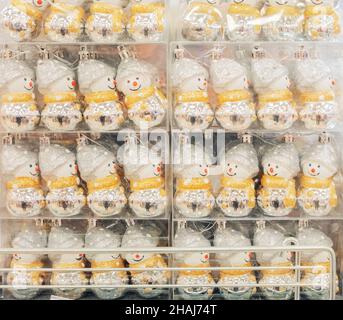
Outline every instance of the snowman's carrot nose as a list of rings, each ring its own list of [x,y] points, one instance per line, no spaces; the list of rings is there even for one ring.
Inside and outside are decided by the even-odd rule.
[[[134,87],[137,87],[138,86],[138,82],[134,81],[133,84]]]

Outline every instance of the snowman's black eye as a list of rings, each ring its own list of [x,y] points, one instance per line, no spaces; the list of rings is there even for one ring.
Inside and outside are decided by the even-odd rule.
[[[129,80],[127,80],[127,83],[131,83],[131,81]]]
[[[24,81],[27,81],[27,78],[24,78]]]
[[[141,78],[137,77],[136,80],[139,80]]]
[[[309,167],[312,167],[312,164],[310,162]]]
[[[320,168],[322,166],[319,165],[316,167]]]
[[[30,164],[30,168],[34,167],[32,166],[34,165]]]
[[[238,168],[237,164],[235,167],[236,168]]]
[[[276,166],[276,169],[280,168],[278,167],[280,166]]]
[[[72,168],[72,164],[70,164],[69,167]]]
[[[108,167],[111,167],[111,163],[110,164],[109,162]]]
[[[108,81],[111,81],[111,78],[108,78]]]

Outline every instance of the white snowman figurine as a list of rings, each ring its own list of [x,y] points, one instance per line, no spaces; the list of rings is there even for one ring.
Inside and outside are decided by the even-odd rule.
[[[56,131],[63,131],[74,130],[78,124],[82,119],[81,109],[76,92],[77,83],[74,71],[65,64],[55,59],[43,59],[38,61],[36,72],[37,76],[37,82],[39,91],[44,97],[44,102],[45,106],[42,112],[42,120],[44,124],[49,130]]]
[[[212,192],[212,184],[209,178],[212,162],[212,160],[208,153],[201,146],[190,144],[181,144],[181,148],[174,153],[174,170],[176,177],[176,192],[174,198],[174,203],[177,210],[182,216],[189,218],[203,218],[208,216],[212,213],[215,203],[215,199]]]
[[[221,158],[220,163],[223,173],[221,180],[221,190],[216,200],[218,206],[226,216],[235,217],[239,217],[248,216],[251,211],[256,205],[255,183],[253,179],[259,172],[259,163],[256,151],[252,145],[248,143],[244,143],[236,145],[232,148]]]
[[[3,27],[14,40],[19,41],[29,41],[36,37],[39,33],[41,29],[43,21],[43,16],[44,12],[49,5],[50,0],[18,0],[14,1],[5,1],[11,3],[3,8],[0,14],[1,23]]]
[[[85,144],[79,144],[77,151],[77,161],[82,179],[87,182],[88,191],[87,202],[88,205],[94,214],[100,217],[107,217],[119,214],[125,206],[127,202],[124,189],[121,184],[120,178],[116,169],[116,159],[114,154],[102,146]]]
[[[268,130],[284,130],[289,129],[298,118],[298,115],[296,110],[292,92],[289,89],[290,85],[290,81],[287,68],[275,60],[267,58],[254,58],[252,64],[252,76],[255,90],[258,96],[258,118],[261,122],[264,128]]]
[[[239,1],[235,0],[228,0],[228,7],[225,26],[225,34],[227,39],[231,41],[252,41],[256,40],[259,36],[261,31],[261,21],[260,23],[261,16],[259,8],[259,0],[243,0]]]
[[[215,287],[215,283],[210,270],[193,270],[190,268],[210,268],[210,252],[199,252],[195,251],[193,252],[183,252],[175,254],[175,262],[177,267],[188,268],[190,270],[180,271],[178,272],[176,282],[177,285],[183,285],[178,290],[181,298],[186,300],[190,299],[195,300],[206,300],[211,298]],[[205,238],[202,233],[189,228],[180,228],[175,235],[174,246],[177,248],[192,248],[196,250],[198,248],[210,248],[211,244],[209,240]],[[202,287],[202,285],[207,285],[207,287]],[[208,287],[209,285],[213,285],[213,287]]]
[[[299,92],[299,98],[301,106],[301,109],[299,113],[300,120],[304,122],[306,128],[312,130],[318,130],[331,129],[337,122],[339,115],[338,103],[335,100],[335,94],[334,89],[335,81],[332,73],[328,65],[323,61],[319,59],[306,59],[297,62],[295,68],[295,78],[297,89]]]
[[[181,29],[182,35],[186,40],[195,41],[213,41],[222,39],[223,25],[223,18],[221,13],[219,7],[222,1],[220,0],[187,0],[188,5],[184,14]]]
[[[131,57],[124,57],[117,70],[117,89],[125,95],[125,101],[128,111],[128,117],[133,123],[137,127],[141,129],[149,129],[161,125],[166,116],[168,107],[166,98],[162,92],[157,88],[156,84],[155,75],[145,62]]]
[[[34,94],[35,76],[34,71],[27,66],[25,62],[11,59],[2,59],[0,62],[0,72],[2,76],[0,80],[0,92],[1,96],[0,117],[1,124],[6,131],[13,132],[27,132],[35,129],[39,122],[40,118],[40,113],[37,107]]]
[[[290,253],[283,251],[278,252],[276,251],[265,251],[263,252],[256,252],[256,259],[259,265],[263,267],[287,267],[287,269],[267,269],[261,271],[259,282],[261,284],[275,284],[275,286],[261,287],[261,290],[265,298],[269,300],[288,300],[292,298],[294,291],[294,287],[288,286],[296,281],[294,272],[292,269],[292,263],[290,259]],[[287,238],[283,233],[271,227],[258,227],[258,228],[254,236],[254,246],[259,247],[282,247],[291,245],[291,239]]]
[[[266,0],[266,7],[264,11],[264,16],[261,18],[267,20],[262,26],[263,32],[267,39],[271,41],[293,41],[298,39],[302,36],[303,30],[303,23],[304,17],[298,5],[298,0],[284,0],[280,1],[276,0]]]
[[[300,179],[300,187],[298,193],[299,205],[304,211],[306,213],[312,216],[327,216],[337,205],[338,199],[335,184],[333,179],[339,169],[337,154],[331,144],[321,143],[308,148],[301,157],[301,163],[302,175]]]
[[[263,174],[261,182],[261,187],[258,193],[257,202],[260,207],[267,216],[288,216],[296,206],[297,197],[296,196],[295,177],[297,176],[300,170],[299,161],[299,155],[295,147],[292,143],[283,143],[273,147],[265,152],[262,158]]]
[[[2,148],[1,158],[2,174],[9,177],[6,184],[7,193],[6,194],[6,206],[8,211],[13,215],[19,217],[30,217],[39,215],[45,206],[45,198],[40,183],[40,170],[38,162],[38,154],[23,146],[15,145],[4,145]]]
[[[108,286],[113,285],[128,285],[128,277],[125,271],[94,271],[97,269],[124,268],[124,262],[119,253],[117,252],[113,252],[109,253],[99,253],[86,256],[93,269],[92,277],[90,281],[90,285],[104,285]],[[113,233],[111,230],[100,227],[94,227],[87,232],[85,239],[85,244],[87,249],[108,249],[113,250],[117,248],[119,249],[121,245],[121,237],[117,234]],[[125,292],[125,288],[94,288],[93,291],[98,298],[108,300],[117,299],[123,296]]]
[[[60,145],[43,145],[40,150],[39,157],[39,162],[41,166],[42,177],[46,181],[49,191],[46,196],[47,206],[50,211],[56,216],[61,217],[68,217],[78,215],[86,203],[86,197],[84,196],[83,189],[79,187],[78,171],[75,154],[68,149]]]
[[[144,298],[153,298],[162,294],[164,290],[160,288],[154,288],[153,285],[165,285],[169,282],[170,274],[162,269],[167,268],[167,264],[164,258],[159,253],[135,252],[136,248],[151,249],[158,247],[159,243],[159,236],[157,232],[141,225],[135,225],[127,228],[127,229],[122,239],[122,248],[128,249],[132,249],[133,252],[127,253],[123,256],[131,269],[152,268],[160,269],[162,270],[144,271],[130,271],[131,277],[131,281],[133,285],[149,285],[149,287],[143,288],[138,288],[137,291],[140,296]]]
[[[166,22],[165,17],[166,14],[165,9],[164,0],[131,0],[128,8],[128,19],[127,30],[129,34],[134,40],[139,41],[162,41],[164,36],[165,30],[165,26]]]
[[[86,108],[84,112],[84,117],[86,122],[92,131],[107,131],[119,129],[123,124],[125,120],[123,109],[116,91],[116,82],[115,78],[116,74],[116,70],[103,62],[93,59],[87,59],[85,60],[81,60],[78,67],[78,79],[81,93],[85,96]]]
[[[79,38],[82,33],[85,21],[85,14],[84,10],[82,6],[85,0],[55,0],[51,7],[48,15],[45,19],[45,33],[51,41],[62,42],[75,42]]]
[[[86,25],[86,31],[91,40],[95,42],[112,43],[118,41],[121,36],[125,30],[125,18],[123,9],[123,5],[125,1],[121,0],[95,0],[90,7],[90,14],[87,20]]]
[[[26,286],[41,286],[46,282],[47,276],[43,271],[29,271],[32,269],[44,268],[43,256],[39,255],[17,253],[12,256],[10,267],[13,271],[9,272],[7,276],[7,284],[12,286],[10,290],[11,294],[17,299],[23,300],[24,299],[30,300],[35,298],[39,293],[40,289],[32,288],[26,288]],[[44,250],[47,245],[47,235],[45,231],[30,227],[24,227],[15,237],[12,241],[12,248],[20,250],[24,249],[35,250]]]
[[[249,300],[256,291],[256,287],[245,287],[244,284],[248,284],[251,285],[256,283],[256,279],[254,273],[250,270],[242,270],[241,268],[253,267],[250,258],[250,252],[238,251],[240,252],[222,252],[216,253],[216,259],[221,267],[237,267],[237,269],[229,270],[221,270],[218,283],[219,289],[224,298],[228,300]],[[218,228],[215,234],[214,241],[214,247],[237,248],[251,247],[251,241],[242,233],[231,228]],[[225,287],[225,285],[229,285],[229,287]]]
[[[60,287],[53,289],[54,294],[61,297],[69,299],[80,299],[87,288],[68,288],[63,286],[88,286],[88,280],[84,272],[78,271],[54,271],[51,275],[50,284],[56,286]],[[68,227],[53,227],[49,235],[48,242],[48,248],[58,250],[75,250],[84,248],[84,239],[82,235],[77,233]],[[84,254],[80,253],[74,254],[59,253],[57,254],[50,254],[49,257],[52,262],[52,267],[56,269],[81,269],[85,267],[85,259]]]
[[[180,129],[199,130],[206,130],[212,123],[215,116],[209,101],[208,88],[209,74],[205,67],[196,61],[188,58],[181,57],[176,59],[172,67],[172,83],[174,90],[174,117],[178,126]]]
[[[235,61],[230,59],[221,58],[219,59],[213,59],[210,68],[211,81],[214,89],[217,95],[218,105],[215,112],[215,117],[222,127],[228,130],[235,131],[247,130],[256,119],[256,113],[252,95],[249,90],[249,84],[246,69],[241,65]]]

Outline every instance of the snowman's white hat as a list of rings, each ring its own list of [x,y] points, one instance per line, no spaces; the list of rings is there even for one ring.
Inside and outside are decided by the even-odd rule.
[[[84,240],[82,235],[75,232],[69,228],[67,227],[53,227],[49,235],[48,243],[48,247],[54,249],[76,249],[84,247]]]
[[[121,239],[119,235],[115,233],[108,229],[100,227],[94,227],[88,231],[85,237],[85,244],[87,248],[101,249],[110,248],[117,248],[121,246]]]
[[[224,229],[220,229],[216,231],[214,241],[214,246],[219,247],[246,247],[251,246],[251,241],[240,232],[236,230],[230,228],[226,228]]]
[[[175,236],[175,247],[197,248],[202,247],[210,247],[211,245],[210,241],[206,238],[205,237],[202,232],[196,231],[190,228],[180,228],[177,232]]]
[[[47,245],[47,233],[43,230],[42,230],[35,228],[25,228],[25,229],[19,232],[12,241],[12,246],[13,248],[28,249],[32,249],[45,248]]]
[[[135,226],[128,227],[122,239],[122,247],[125,248],[135,248],[139,247],[144,248],[150,248],[157,247],[158,245],[159,239],[154,235],[156,234],[152,233],[147,229],[142,226],[138,225],[133,225]]]
[[[9,60],[5,60],[7,61],[1,61],[0,64],[0,75],[1,73],[0,82],[0,89],[4,88],[10,82],[22,76],[23,76],[34,79],[35,77],[34,71],[30,68],[28,67],[26,63],[19,61]]]
[[[329,248],[333,246],[333,243],[331,239],[325,233],[318,229],[312,228],[313,227],[309,228],[306,228],[300,229],[297,235],[298,243],[300,246],[321,247],[327,247]]]

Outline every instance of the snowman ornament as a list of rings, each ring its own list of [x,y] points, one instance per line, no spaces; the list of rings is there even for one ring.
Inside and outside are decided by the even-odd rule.
[[[94,214],[100,217],[107,217],[119,214],[125,206],[127,202],[124,189],[121,184],[120,178],[116,169],[116,159],[113,153],[101,146],[95,145],[84,144],[79,144],[77,151],[77,161],[82,179],[87,182],[88,191],[87,202],[88,205]]]
[[[295,77],[297,89],[299,92],[299,98],[301,106],[301,109],[299,113],[300,119],[304,123],[306,128],[312,130],[324,130],[334,127],[339,116],[339,111],[337,102],[335,100],[335,94],[334,90],[335,80],[331,71],[325,62],[319,59],[312,59],[308,58],[306,59],[297,61],[295,68]]]
[[[56,217],[68,217],[78,215],[87,202],[83,192],[83,189],[79,187],[78,169],[75,154],[68,149],[60,145],[42,145],[39,154],[39,162],[41,165],[42,178],[46,181],[49,191],[46,197],[47,207]]]
[[[95,42],[109,43],[114,42],[119,40],[125,29],[125,18],[123,8],[123,0],[95,0],[90,7],[90,14],[87,20],[86,25],[86,31],[91,40]]]
[[[262,158],[263,174],[261,183],[261,187],[258,193],[257,201],[260,208],[261,208],[265,215],[279,217],[289,215],[296,206],[296,190],[294,177],[296,177],[300,171],[299,162],[299,156],[295,146],[291,143],[284,143],[275,146],[265,152]]]
[[[2,25],[4,29],[10,36],[10,37],[16,41],[29,41],[38,36],[42,25],[43,19],[43,15],[45,11],[49,5],[49,0],[18,0],[16,1],[5,1],[11,3],[3,8],[0,14],[0,20]]]
[[[103,285],[109,286],[112,285],[128,285],[128,279],[126,271],[96,271],[96,269],[117,268],[124,268],[124,262],[119,253],[113,252],[109,253],[100,253],[89,255],[87,255],[87,259],[91,264],[92,269],[94,270],[89,284],[98,286]],[[121,237],[108,229],[100,227],[94,227],[88,231],[85,237],[85,245],[87,249],[108,249],[113,250],[121,246]],[[117,299],[123,296],[125,292],[125,288],[94,288],[93,291],[99,299],[110,300]]]
[[[81,109],[76,92],[77,83],[74,71],[65,64],[56,59],[47,59],[45,58],[38,61],[37,70],[36,68],[38,88],[39,92],[43,95],[45,105],[42,114],[42,122],[50,131],[68,131],[75,130],[76,126],[81,122],[82,116]]]
[[[6,131],[13,132],[27,132],[35,129],[40,120],[40,113],[35,102],[34,89],[35,74],[33,70],[27,66],[25,62],[11,59],[2,59],[0,62],[0,70],[1,74],[0,85],[1,102],[0,111],[0,120],[3,127]]]
[[[181,56],[176,59],[172,67],[172,82],[174,90],[174,117],[178,127],[183,130],[206,130],[212,123],[214,118],[214,114],[209,101],[208,89],[209,73],[202,65],[193,59],[185,58]]]
[[[86,108],[84,112],[84,117],[86,122],[92,131],[107,131],[119,129],[123,124],[125,120],[123,109],[116,91],[116,82],[115,78],[116,74],[115,69],[101,61],[93,59],[84,59],[80,61],[78,68],[78,79],[81,93],[85,96]]]
[[[88,280],[84,272],[78,271],[54,271],[51,275],[50,284],[58,287],[53,289],[54,294],[61,297],[69,299],[77,299],[81,298],[85,291],[88,284]],[[58,250],[75,250],[84,248],[84,237],[67,227],[59,226],[61,227],[53,227],[49,235],[48,242],[48,248]],[[52,262],[52,268],[57,269],[82,269],[86,267],[84,261],[85,259],[84,254],[80,253],[74,254],[58,253],[60,254],[50,254],[49,257]],[[85,286],[82,288],[67,288],[62,286]]]
[[[234,60],[222,58],[214,57],[211,64],[210,71],[212,85],[217,95],[218,105],[215,112],[215,117],[222,127],[228,130],[235,131],[247,130],[256,119],[255,107],[252,96],[249,90],[249,84],[246,69]]]
[[[20,217],[30,217],[39,215],[45,206],[45,200],[43,192],[40,185],[40,171],[38,161],[38,154],[23,146],[15,145],[4,145],[2,149],[1,160],[3,175],[11,177],[6,184],[7,193],[6,194],[6,208],[13,216]]]
[[[223,173],[221,180],[221,189],[216,201],[219,208],[226,216],[235,217],[239,217],[248,216],[252,210],[256,206],[255,183],[253,179],[259,172],[259,164],[257,154],[253,146],[248,143],[243,143],[237,145],[229,150],[221,159],[220,163]]]
[[[30,271],[30,269],[38,269],[44,267],[43,256],[40,255],[15,253],[12,257],[10,264],[12,271],[7,274],[7,282],[11,287],[10,292],[16,299],[25,300],[31,300],[38,296],[40,289],[34,288],[27,288],[27,286],[41,286],[45,283],[47,276],[43,271]],[[11,243],[13,249],[23,250],[44,250],[47,245],[47,236],[45,231],[33,228],[24,227],[14,238]]]

